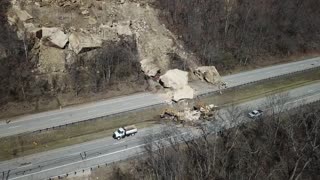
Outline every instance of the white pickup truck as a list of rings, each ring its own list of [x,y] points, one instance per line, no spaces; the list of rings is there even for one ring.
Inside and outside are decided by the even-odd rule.
[[[118,129],[118,130],[113,133],[113,138],[116,139],[120,140],[121,139],[126,137],[127,136],[131,136],[135,135],[138,131],[136,127],[133,125],[130,126],[122,127]]]

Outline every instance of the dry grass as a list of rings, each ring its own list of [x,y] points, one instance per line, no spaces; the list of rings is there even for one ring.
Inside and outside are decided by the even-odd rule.
[[[273,79],[268,81],[265,81],[254,84],[233,89],[224,91],[222,95],[217,94],[213,96],[208,96],[200,98],[203,101],[207,103],[213,103],[219,106],[225,106],[232,103],[239,103],[263,97],[269,95],[290,90],[296,88],[304,86],[310,84],[315,83],[320,81],[320,69],[316,69],[308,72],[303,72],[288,76],[277,79]]]

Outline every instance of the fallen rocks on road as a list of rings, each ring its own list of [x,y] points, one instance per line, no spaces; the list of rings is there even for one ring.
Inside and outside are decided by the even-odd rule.
[[[176,102],[183,99],[193,99],[194,95],[194,91],[188,84],[188,72],[179,70],[177,69],[167,71],[164,75],[163,74],[160,78],[160,84],[162,84],[162,86],[166,88],[170,88],[173,92],[172,93],[172,100]]]
[[[219,73],[215,67],[216,66],[202,66],[195,69],[194,73],[200,80],[205,81],[212,84],[217,84],[215,83],[221,82],[221,77]]]
[[[175,90],[184,88],[184,87],[188,85],[188,72],[177,69],[167,71],[164,75],[163,74],[160,78],[160,80],[164,87],[169,88],[171,88]]]
[[[180,89],[178,89],[174,91],[172,100],[176,102],[177,102],[182,99],[193,99],[194,97],[194,91],[191,87],[187,85]]]

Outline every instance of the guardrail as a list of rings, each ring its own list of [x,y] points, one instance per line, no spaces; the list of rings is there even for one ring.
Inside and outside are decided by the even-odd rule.
[[[70,125],[73,125],[98,120],[101,118],[105,118],[119,116],[120,114],[122,115],[125,113],[130,113],[134,112],[141,111],[153,108],[158,108],[163,107],[167,105],[166,103],[161,103],[157,104],[146,107],[136,109],[118,113],[113,114],[84,120],[76,122],[68,123],[61,125],[55,126],[48,128],[36,130],[37,131],[27,132],[22,133],[20,134],[34,133],[38,133],[44,131],[52,130],[54,129],[66,127]],[[231,90],[241,88],[246,86],[255,84],[268,80],[278,79],[298,74],[309,71],[320,69],[320,66],[316,66],[318,67],[315,67],[303,70],[290,73],[272,77],[255,81],[250,82],[239,85],[233,87],[222,89],[221,90],[222,92],[226,90]],[[210,96],[219,93],[219,90],[215,90],[213,91],[198,95],[197,97],[201,97]]]
[[[53,159],[41,162],[37,164],[33,164],[34,167],[28,169],[28,168],[17,171],[15,171],[19,168],[12,169],[5,171],[0,174],[0,177],[2,177],[2,180],[7,179],[8,179],[10,175],[14,174],[16,176],[27,175],[28,172],[32,174],[32,171],[41,171],[42,168],[48,166],[53,165],[59,161],[56,161],[61,159],[66,160],[70,159],[79,160],[84,160],[88,157],[90,156],[95,157],[95,156],[103,154],[110,151],[110,149],[108,150],[104,149],[104,147],[100,147],[100,148],[91,149],[91,150],[84,152],[78,153],[80,154]],[[119,160],[121,159],[111,162],[100,163],[87,168],[83,168],[72,172],[66,173],[56,176],[49,178],[50,180],[55,179],[60,179],[66,177],[68,177],[74,175],[79,175],[79,174],[94,170],[95,169],[100,168],[104,166],[107,166],[116,162],[121,162],[122,160]],[[292,107],[291,111],[292,110],[297,109],[302,107],[300,106],[312,106],[315,104],[320,103],[320,100],[315,100],[315,101],[304,103],[295,107]],[[136,154],[128,156],[129,159],[137,156],[143,153],[143,151]],[[40,165],[44,163],[45,165]]]

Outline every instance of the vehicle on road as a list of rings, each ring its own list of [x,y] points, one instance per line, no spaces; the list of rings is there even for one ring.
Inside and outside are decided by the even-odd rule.
[[[116,139],[120,140],[121,139],[126,137],[127,136],[131,136],[135,135],[138,131],[136,127],[133,125],[129,126],[127,126],[119,128],[118,130],[113,133],[113,138]]]
[[[252,112],[248,113],[248,116],[251,118],[256,118],[262,116],[263,112],[262,110],[253,110]]]

